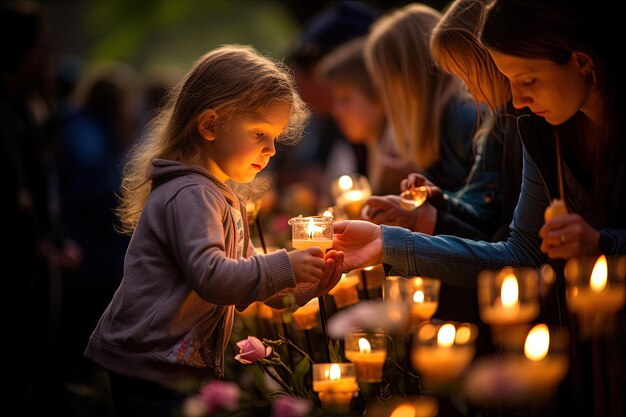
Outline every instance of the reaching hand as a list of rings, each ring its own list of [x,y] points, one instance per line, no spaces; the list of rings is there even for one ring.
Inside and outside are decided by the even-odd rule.
[[[437,215],[436,211],[432,205],[426,203],[419,207],[411,210],[407,210],[401,207],[398,196],[389,195],[387,196],[373,196],[368,199],[362,214],[363,218],[377,224],[384,224],[402,227],[414,231],[428,234],[432,234],[434,230]]]
[[[312,247],[304,249],[288,252],[289,259],[293,269],[297,283],[305,283],[303,282],[318,283],[323,276],[326,263],[324,260],[324,254],[321,248],[317,247]]]
[[[424,176],[422,174],[412,173],[405,179],[401,181],[400,187],[402,191],[421,186],[426,186],[428,190],[428,196],[427,201],[432,204],[436,209],[447,210],[447,200],[442,190],[437,186],[431,182]]]
[[[370,222],[355,220],[357,221],[342,221],[334,224],[334,231],[333,248],[343,252],[343,261],[342,270],[344,273],[359,268],[381,263],[382,259],[382,235],[380,226]]]
[[[596,256],[600,254],[599,243],[599,232],[593,228],[577,214],[567,214],[554,217],[544,224],[538,233],[542,240],[540,249],[551,258],[556,259],[556,258],[565,259],[583,256]]]

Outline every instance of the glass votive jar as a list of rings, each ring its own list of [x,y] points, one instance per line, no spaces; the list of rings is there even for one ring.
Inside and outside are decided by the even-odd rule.
[[[442,322],[437,324],[430,322],[425,322],[420,325],[412,343],[411,356],[411,361],[414,368],[422,377],[426,385],[435,388],[441,387],[452,383],[459,379],[472,360],[475,354],[475,342],[478,332],[477,326],[470,323]]]
[[[573,258],[568,260],[565,267],[565,276],[567,284],[566,299],[568,310],[576,315],[581,333],[581,337],[586,338],[592,335],[609,335],[613,333],[616,313],[624,307],[625,299],[626,256],[608,256],[603,255],[599,257],[591,257]]]
[[[356,395],[358,391],[358,385],[356,381],[356,373],[354,364],[350,363],[317,363],[313,365],[312,379],[313,378],[312,386],[313,391],[317,392],[323,409],[339,412],[347,412],[351,401]]]
[[[316,216],[304,217],[301,215],[297,217],[291,218],[288,222],[292,227],[292,247],[295,249],[303,249],[314,246],[320,247],[324,251],[331,248],[333,243],[333,217]]]
[[[387,354],[387,333],[383,330],[368,331],[359,329],[354,329],[345,336],[344,352],[347,359],[354,364],[356,371],[356,378],[358,382],[375,383],[382,381],[383,369]]]
[[[333,297],[335,304],[338,309],[344,308],[355,304],[359,302],[359,296],[357,287],[360,279],[354,275],[346,274],[342,274],[340,281],[328,293]]]
[[[439,279],[423,277],[410,277],[406,278],[397,276],[391,276],[387,278],[385,285],[384,298],[399,298],[408,306],[410,315],[410,326],[414,327],[422,321],[431,319],[438,307],[441,282]]]
[[[419,186],[408,189],[402,192],[399,197],[399,203],[402,208],[406,210],[411,210],[415,209],[419,207],[427,200],[428,196],[428,187],[424,186]]]
[[[319,301],[317,297],[312,299],[307,303],[293,312],[291,313],[295,327],[299,330],[310,330],[318,325]]]
[[[538,286],[540,279],[539,270],[532,268],[518,268],[506,267],[500,270],[485,270],[480,273],[477,280],[477,293],[481,319],[486,323],[493,326],[497,326],[528,323],[535,319],[539,312],[539,299]]]
[[[368,180],[365,176],[358,174],[351,174],[349,175],[343,175],[331,183],[331,190],[335,200],[335,204],[337,208],[343,210],[350,219],[361,219],[361,211],[366,201],[371,195],[371,188]]]

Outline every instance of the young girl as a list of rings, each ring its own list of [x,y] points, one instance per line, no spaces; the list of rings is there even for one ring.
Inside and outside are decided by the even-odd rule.
[[[118,416],[143,415],[168,415],[181,404],[182,398],[170,385],[181,379],[218,377],[224,374],[223,354],[230,337],[235,306],[242,308],[255,301],[282,303],[282,298],[291,291],[299,305],[328,291],[340,278],[341,253],[331,251],[325,258],[320,248],[256,255],[250,240],[244,203],[226,182],[250,183],[275,153],[275,140],[292,141],[298,139],[308,111],[295,90],[293,79],[281,65],[262,56],[249,47],[223,46],[210,52],[198,60],[171,95],[170,102],[155,121],[146,139],[135,147],[125,168],[118,214],[124,231],[133,233],[124,264],[124,279],[92,335],[85,355],[109,371],[112,394]]]

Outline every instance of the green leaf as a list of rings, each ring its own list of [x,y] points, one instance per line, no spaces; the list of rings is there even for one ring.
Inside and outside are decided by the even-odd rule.
[[[339,353],[341,349],[340,343],[338,340],[333,343],[334,342],[330,340],[329,345],[330,361],[334,363],[339,363],[343,362],[343,360],[341,354]]]
[[[304,383],[306,376],[310,369],[310,364],[309,359],[305,357],[297,364],[293,373],[290,377],[290,380],[295,392],[301,395],[304,391],[305,385]]]

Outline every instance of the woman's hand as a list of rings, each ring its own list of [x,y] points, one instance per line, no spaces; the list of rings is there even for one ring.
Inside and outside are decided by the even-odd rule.
[[[542,241],[540,249],[552,259],[566,259],[574,257],[589,256],[596,256],[600,254],[599,243],[599,232],[593,228],[578,214],[557,215],[547,222],[546,222],[539,232]]]
[[[342,271],[345,273],[355,269],[381,263],[382,259],[382,232],[380,226],[370,222],[356,220],[352,221],[348,221],[335,222],[334,229],[333,248],[343,252],[343,258]]]
[[[362,213],[362,217],[367,220],[377,224],[384,224],[402,227],[414,231],[433,235],[437,214],[433,206],[427,203],[417,208],[410,210],[403,209],[400,204],[398,196],[389,195],[387,196],[373,196],[368,199]]]
[[[312,283],[318,283],[324,275],[324,269],[326,265],[324,258],[324,253],[320,247],[310,247],[305,249],[291,251],[287,253],[296,278],[296,283],[303,283],[307,282]]]
[[[426,186],[428,190],[428,194],[427,201],[432,204],[436,209],[447,210],[447,200],[442,190],[437,186],[431,182],[424,176],[418,173],[411,173],[406,179],[402,180],[400,185],[401,191],[405,191],[409,189],[421,186]]]

